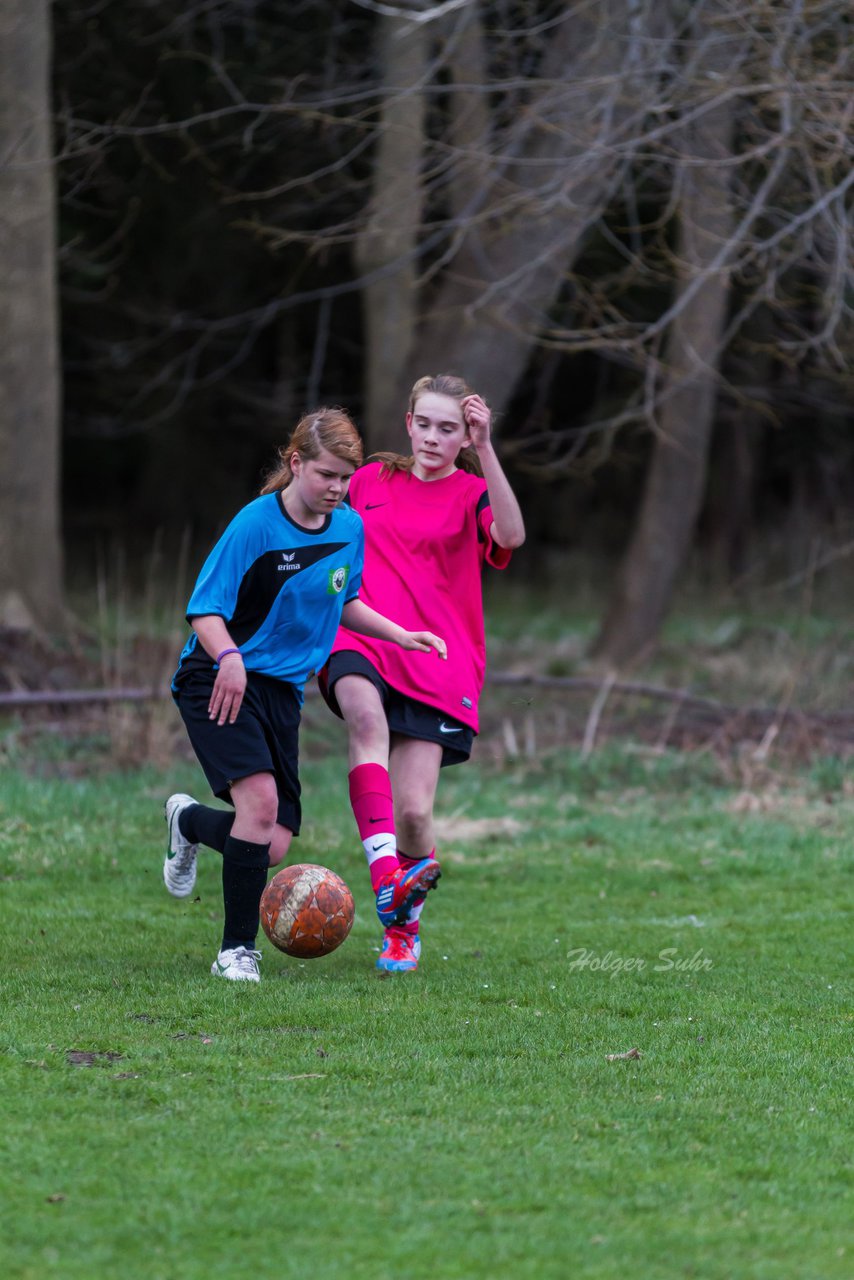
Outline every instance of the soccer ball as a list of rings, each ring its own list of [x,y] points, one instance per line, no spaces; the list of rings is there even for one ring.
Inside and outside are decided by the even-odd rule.
[[[260,907],[261,924],[269,940],[279,949],[289,955],[305,959],[323,956],[335,950],[348,936],[354,920],[354,902],[350,889],[340,877],[328,868],[314,864],[300,863],[281,869],[267,884],[262,896]]]

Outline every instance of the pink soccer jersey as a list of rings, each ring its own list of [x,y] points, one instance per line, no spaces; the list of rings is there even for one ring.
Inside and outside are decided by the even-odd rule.
[[[350,502],[365,524],[365,560],[359,598],[408,630],[429,630],[442,637],[447,643],[447,662],[434,653],[408,652],[391,643],[358,635],[341,626],[332,650],[355,650],[369,659],[392,688],[432,707],[478,730],[478,701],[486,669],[481,579],[484,561],[497,568],[505,568],[511,553],[495,544],[488,533],[493,520],[485,481],[460,469],[441,480],[423,482],[409,472],[395,471],[381,476],[381,463],[370,463],[356,472],[350,486]]]

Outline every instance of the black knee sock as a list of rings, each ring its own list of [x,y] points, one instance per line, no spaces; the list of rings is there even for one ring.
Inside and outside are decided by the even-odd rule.
[[[181,834],[193,844],[199,843],[222,853],[231,830],[235,816],[234,811],[218,809],[200,804],[186,807],[181,813],[178,823]]]
[[[228,836],[223,852],[222,882],[225,918],[222,945],[223,950],[243,946],[250,949],[254,947],[260,920],[260,900],[266,884],[269,867],[269,844],[256,844]]]

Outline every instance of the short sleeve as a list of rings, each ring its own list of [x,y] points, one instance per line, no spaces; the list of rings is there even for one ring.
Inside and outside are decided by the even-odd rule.
[[[200,572],[186,610],[187,621],[191,623],[194,617],[216,615],[228,620],[233,614],[239,589],[246,568],[258,553],[258,537],[256,524],[249,508],[243,508],[233,519],[209,554]]]
[[[354,510],[353,515],[359,524],[353,538],[354,550],[354,558],[348,583],[345,604],[359,598],[359,594],[364,566],[364,526],[361,517]]]
[[[494,539],[491,534],[491,527],[494,519],[489,500],[488,492],[485,488],[477,503],[476,512],[479,539],[484,545],[484,558],[487,564],[497,569],[503,569],[509,564],[512,554],[511,549],[501,547]]]

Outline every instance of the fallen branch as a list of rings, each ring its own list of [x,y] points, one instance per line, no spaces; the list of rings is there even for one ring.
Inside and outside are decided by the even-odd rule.
[[[615,692],[681,703],[687,708],[698,710],[706,709],[717,715],[740,714],[749,709],[725,704],[715,700],[691,693],[684,689],[671,689],[641,682],[621,681],[610,676],[606,678],[608,694]],[[598,693],[603,689],[603,677],[564,677],[509,673],[490,673],[487,682],[495,686],[516,687],[534,687],[575,691],[594,691]],[[776,713],[776,709],[766,708],[752,708],[754,712],[765,714]]]
[[[587,723],[587,738],[594,739],[605,703],[617,694],[675,704],[676,713],[690,712],[718,724],[735,721],[768,731],[774,726],[774,735],[785,724],[854,732],[854,711],[826,712],[810,712],[786,704],[782,706],[740,706],[693,694],[687,689],[674,689],[638,681],[622,681],[611,677],[565,677],[495,672],[487,677],[487,686],[517,688],[527,687],[572,692],[593,692],[597,695]],[[144,702],[170,699],[169,686],[125,687],[95,689],[19,690],[0,692],[0,708],[25,710],[42,706],[81,706],[120,702]],[[310,683],[305,690],[306,698],[319,694],[316,686]]]
[[[116,688],[112,689],[21,690],[0,692],[0,707],[23,708],[50,705],[88,705],[112,702],[139,702],[163,699],[171,696],[168,689],[134,688]]]

